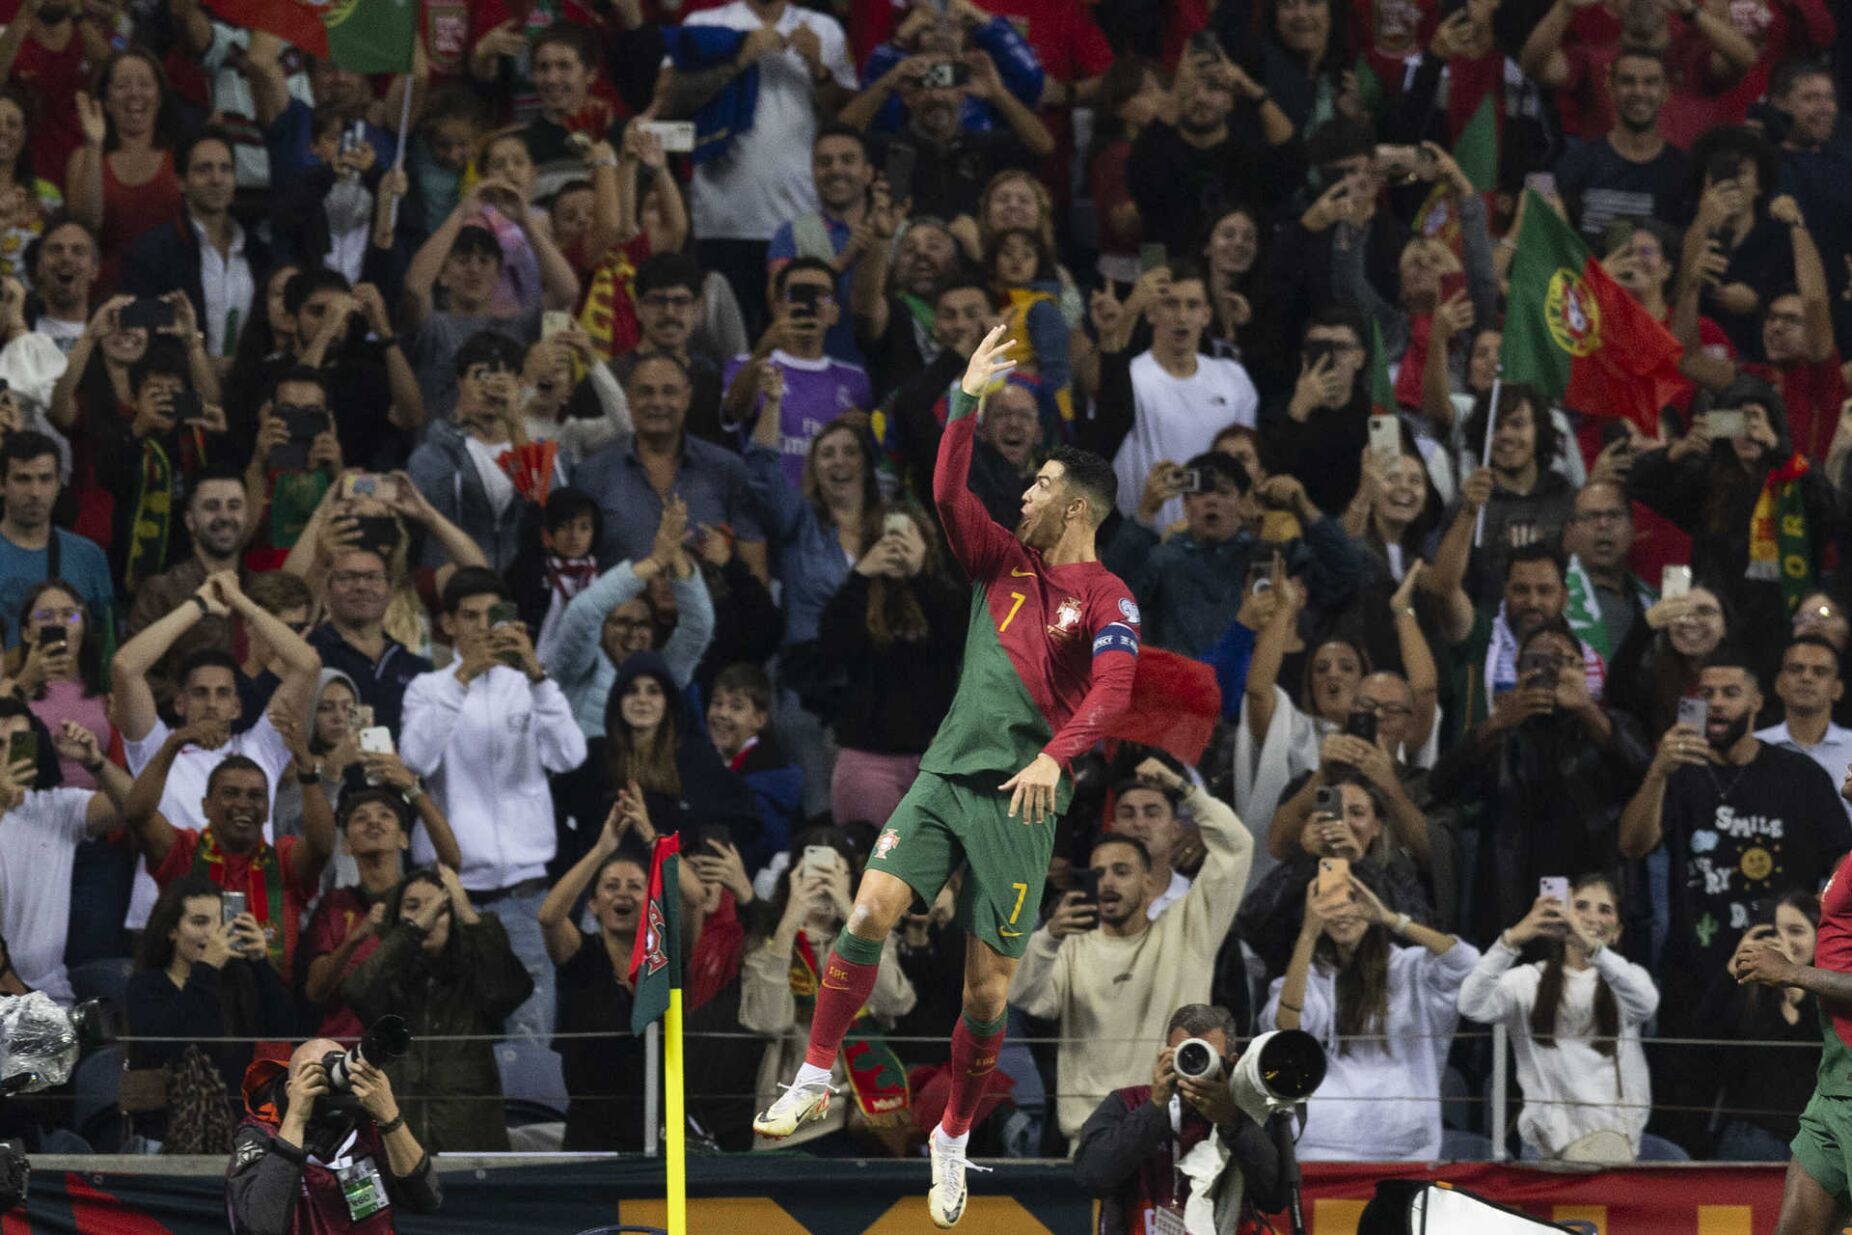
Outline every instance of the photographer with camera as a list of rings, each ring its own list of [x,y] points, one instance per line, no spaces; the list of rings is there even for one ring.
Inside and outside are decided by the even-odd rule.
[[[1154,1210],[1175,1214],[1186,1233],[1229,1230],[1247,1202],[1265,1213],[1283,1209],[1285,1198],[1278,1148],[1266,1131],[1238,1107],[1228,1081],[1234,1062],[1232,1046],[1241,1036],[1228,1010],[1205,1004],[1187,1004],[1173,1012],[1166,1028],[1166,1045],[1158,1053],[1149,1083],[1120,1088],[1105,1098],[1084,1124],[1073,1163],[1076,1180],[1084,1190],[1102,1201],[1098,1235],[1123,1235],[1155,1229],[1148,1217]]]
[[[396,1229],[392,1216],[395,1205],[416,1213],[434,1213],[442,1203],[442,1191],[430,1156],[407,1125],[385,1071],[362,1055],[374,1041],[372,1032],[351,1055],[332,1039],[310,1039],[292,1053],[286,1070],[271,1060],[254,1066],[245,1081],[247,1116],[237,1132],[226,1188],[232,1235],[282,1235],[295,1231],[389,1233]]]

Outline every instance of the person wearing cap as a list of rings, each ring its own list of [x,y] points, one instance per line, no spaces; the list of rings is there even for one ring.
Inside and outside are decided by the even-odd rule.
[[[407,324],[417,332],[410,354],[429,415],[439,420],[449,415],[461,396],[454,362],[464,343],[483,331],[504,335],[524,349],[539,338],[542,305],[538,297],[524,303],[515,316],[499,316],[491,310],[492,299],[503,272],[504,253],[493,231],[475,222],[441,228],[415,255],[406,275]],[[436,307],[435,292],[440,286],[445,294],[442,308]]]
[[[410,783],[401,790],[397,776],[381,777],[383,783],[349,791],[342,796],[336,816],[342,854],[351,858],[358,870],[358,883],[333,889],[322,897],[304,933],[301,953],[306,963],[304,994],[322,1007],[321,1034],[344,1040],[358,1037],[366,1027],[339,995],[341,985],[379,946],[387,897],[402,880],[413,827],[421,818],[441,863],[455,867],[461,860],[454,836],[434,800],[394,756],[368,756],[389,759]]]

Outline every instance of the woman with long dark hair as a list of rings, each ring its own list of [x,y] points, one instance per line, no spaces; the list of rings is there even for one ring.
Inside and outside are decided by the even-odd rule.
[[[1254,318],[1254,298],[1264,255],[1261,249],[1268,234],[1263,215],[1250,206],[1239,204],[1228,208],[1211,220],[1202,237],[1201,257],[1207,276],[1207,290],[1213,314],[1211,326],[1204,336],[1205,347],[1215,355],[1240,361],[1244,344],[1250,343],[1247,329]]]
[[[866,552],[824,610],[819,625],[819,642],[846,672],[847,683],[831,719],[840,749],[832,773],[830,805],[839,825],[858,820],[884,822],[916,777],[920,761],[955,693],[968,607],[966,593],[948,576],[933,525],[921,511],[909,510],[890,516],[891,526]]]
[[[1711,1159],[1725,1161],[1787,1161],[1791,1156],[1790,1144],[1799,1131],[1799,1115],[1812,1096],[1820,1038],[1819,1004],[1815,996],[1797,987],[1775,988],[1738,982],[1735,974],[1739,957],[1772,939],[1796,965],[1812,965],[1820,912],[1818,895],[1794,889],[1761,909],[1727,965],[1716,974],[1700,1006],[1697,1023],[1708,1026],[1705,1036],[1733,1040],[1740,1045],[1706,1048],[1702,1074],[1717,1079]]]
[[[150,1152],[229,1153],[232,1129],[242,1107],[241,1084],[253,1054],[253,1042],[217,1042],[219,1038],[289,1039],[295,1036],[293,996],[267,958],[262,930],[248,911],[228,919],[223,911],[223,890],[202,875],[189,874],[167,885],[151,911],[127,989],[126,1010],[129,1033],[135,1038],[162,1038],[170,1041],[130,1043],[121,1101]]]
[[[1472,945],[1388,911],[1368,885],[1353,876],[1321,897],[1317,879],[1307,885],[1304,919],[1285,977],[1276,980],[1260,1021],[1263,1029],[1302,1029],[1322,1040],[1328,1063],[1327,1077],[1308,1105],[1297,1153],[1304,1160],[1433,1160],[1441,1150],[1440,1076],[1458,1018],[1457,988],[1481,957]],[[1392,934],[1413,946],[1397,946]]]
[[[477,914],[451,868],[441,867],[411,872],[387,898],[381,945],[340,986],[341,997],[367,1025],[390,1012],[406,1019],[415,1038],[407,1056],[387,1066],[404,1114],[421,1143],[435,1152],[508,1151],[509,1143],[499,1104],[500,1080],[491,1042],[502,1033],[503,1021],[532,994],[534,981],[509,945],[506,932],[495,912]],[[445,1040],[467,1035],[468,1041]]]
[[[1642,615],[1653,636],[1629,637],[1611,658],[1606,695],[1607,701],[1637,718],[1646,734],[1663,733],[1675,723],[1679,700],[1696,694],[1698,671],[1704,660],[1728,638],[1734,625],[1720,589],[1699,583],[1684,596],[1659,599]]]
[[[637,785],[648,805],[649,815],[663,833],[681,833],[692,824],[724,826],[754,869],[771,855],[759,853],[761,824],[754,800],[744,781],[722,761],[712,742],[694,726],[685,700],[663,658],[654,651],[639,651],[628,657],[620,668],[605,707],[606,755],[610,786]]]
[[[1620,1161],[1638,1158],[1651,1103],[1651,1089],[1640,1032],[1657,1008],[1660,996],[1647,970],[1614,952],[1622,931],[1619,897],[1612,876],[1597,873],[1580,875],[1570,886],[1568,903],[1541,894],[1523,919],[1502,933],[1465,980],[1458,997],[1461,1013],[1484,1024],[1504,1023],[1510,1028],[1524,1103],[1517,1123],[1526,1158]],[[1517,963],[1525,947],[1540,940],[1549,942],[1547,960],[1524,965]]]
[[[1150,60],[1121,52],[1101,78],[1099,97],[1094,106],[1095,128],[1086,157],[1086,170],[1099,220],[1101,249],[1095,268],[1101,276],[1127,291],[1141,273],[1136,256],[1141,235],[1137,205],[1132,200],[1125,170],[1133,141],[1146,125],[1159,116],[1166,99],[1159,65]]]
[[[1514,547],[1532,542],[1558,543],[1574,512],[1575,487],[1551,465],[1561,447],[1560,432],[1546,400],[1530,386],[1509,382],[1502,384],[1494,420],[1490,392],[1476,400],[1462,432],[1475,467],[1464,474],[1460,489],[1465,502],[1483,511],[1484,534],[1479,546],[1472,549],[1467,589],[1477,606],[1495,610],[1502,600],[1507,558]],[[1488,423],[1491,435],[1490,466],[1479,469],[1476,464],[1484,455]]]

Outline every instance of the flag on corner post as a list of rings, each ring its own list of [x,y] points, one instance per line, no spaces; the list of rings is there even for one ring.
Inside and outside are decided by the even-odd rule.
[[[1567,223],[1535,191],[1527,190],[1523,222],[1510,272],[1508,304],[1500,356],[1502,381],[1526,383],[1575,412],[1597,416],[1626,418],[1648,435],[1657,435],[1659,411],[1685,386],[1677,367],[1684,347],[1624,289],[1614,282]]]
[[[363,74],[410,72],[417,27],[420,0],[206,0],[207,6],[232,27],[269,31],[316,59],[331,61],[344,69]]]
[[[659,837],[652,856],[644,915],[636,936],[629,971],[633,987],[631,1023],[632,1033],[641,1036],[648,1025],[664,1016],[671,1003],[671,991],[682,987],[681,956],[679,861],[679,835]]]

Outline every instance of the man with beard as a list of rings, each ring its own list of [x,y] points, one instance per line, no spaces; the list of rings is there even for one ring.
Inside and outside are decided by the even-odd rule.
[[[244,893],[248,910],[263,929],[269,958],[286,980],[291,976],[299,929],[308,904],[318,892],[321,872],[333,853],[336,841],[334,814],[317,776],[302,779],[303,836],[285,836],[272,845],[266,840],[274,780],[251,758],[223,751],[235,742],[223,718],[194,720],[165,738],[142,768],[122,807],[124,820],[144,852],[147,872],[161,888],[189,873],[202,874],[228,891]],[[168,774],[187,753],[209,753],[216,758],[195,813],[203,816],[203,828],[175,826],[161,804],[172,796]]]
[[[811,169],[820,209],[806,212],[782,223],[772,236],[767,256],[768,277],[773,276],[794,258],[806,257],[826,261],[837,271],[837,302],[848,304],[855,267],[869,250],[871,237],[861,226],[869,206],[869,189],[875,175],[868,159],[866,139],[856,128],[841,124],[832,124],[819,132],[811,151]],[[853,323],[844,316],[825,335],[825,351],[831,356],[854,365],[863,363]]]
[[[1709,709],[1702,731],[1679,723],[1666,732],[1640,786],[1621,814],[1619,844],[1622,857],[1638,860],[1665,842],[1671,859],[1670,920],[1663,956],[1662,1031],[1678,1037],[1689,1028],[1705,981],[1727,963],[1742,933],[1756,920],[1757,906],[1790,890],[1815,891],[1852,844],[1846,812],[1830,778],[1809,755],[1763,742],[1749,729],[1763,702],[1760,685],[1745,659],[1720,648],[1699,671],[1697,694]]]
[[[1443,702],[1455,739],[1487,720],[1498,697],[1519,686],[1518,647],[1540,626],[1563,618],[1568,597],[1563,558],[1547,544],[1531,544],[1514,549],[1506,560],[1501,605],[1494,611],[1474,607],[1459,579],[1435,581],[1435,572],[1425,572],[1422,584],[1442,597],[1441,631],[1450,644],[1450,694]],[[1585,644],[1581,649],[1588,697],[1599,702],[1605,694],[1606,667],[1601,657]]]
[[[947,219],[977,214],[981,194],[993,175],[1007,168],[1033,169],[1056,148],[1053,136],[1037,114],[1018,100],[1004,85],[993,61],[980,51],[960,59],[947,52],[909,57],[887,76],[856,97],[843,111],[842,121],[865,128],[890,94],[889,78],[897,80],[899,97],[907,110],[907,127],[875,145],[876,166],[890,166],[896,147],[915,151],[911,183],[886,186],[898,201],[910,203],[911,212]],[[966,95],[977,97],[995,110],[1003,123],[990,131],[972,132],[964,126]]]
[[[864,254],[857,265],[849,302],[857,334],[866,355],[876,391],[884,394],[913,379],[939,355],[933,308],[937,291],[955,279],[960,257],[956,240],[941,220],[924,216],[904,217],[905,203],[895,202],[884,183],[876,185],[874,203],[858,232],[867,236]],[[962,356],[940,381],[941,389],[947,388],[960,370]],[[897,252],[891,246],[897,233],[900,237]]]
[[[122,289],[129,294],[153,298],[177,289],[186,293],[221,377],[229,368],[241,324],[249,324],[259,280],[269,268],[267,248],[230,215],[236,186],[232,139],[223,129],[207,127],[182,146],[175,159],[175,169],[180,178],[183,202],[180,218],[156,224],[132,241],[123,256]]]
[[[1832,710],[1844,693],[1838,649],[1819,635],[1799,635],[1784,650],[1774,690],[1784,708],[1783,722],[1755,732],[1755,737],[1762,742],[1807,755],[1825,771],[1832,783],[1843,784],[1852,765],[1852,731],[1833,723]],[[1852,801],[1845,801],[1848,812],[1852,814]]]
[[[224,572],[238,573],[242,583],[249,580],[241,569],[240,556],[250,530],[243,479],[237,468],[213,467],[200,472],[187,491],[183,521],[192,546],[189,557],[168,570],[143,582],[137,591],[124,629],[124,637],[132,637],[187,601],[210,576]],[[158,698],[172,693],[172,668],[193,652],[209,647],[233,653],[230,624],[221,617],[206,617],[176,642],[151,675],[161,680],[166,689],[157,688]]]
[[[1199,827],[1206,856],[1190,888],[1154,918],[1149,910],[1156,893],[1152,858],[1143,841],[1116,829],[1095,844],[1088,864],[1098,877],[1098,902],[1092,904],[1081,891],[1068,891],[1043,926],[1035,931],[1009,991],[1010,1002],[1027,1014],[1059,1021],[1057,1122],[1064,1136],[1075,1139],[1099,1098],[1148,1074],[1147,1042],[1162,1034],[1166,1009],[1208,1000],[1215,954],[1234,920],[1252,856],[1254,842],[1231,808],[1156,760],[1147,760],[1136,769],[1139,779],[1188,810]]]
[[[1192,250],[1210,222],[1234,204],[1269,205],[1280,201],[1294,182],[1288,155],[1294,127],[1265,89],[1218,51],[1199,50],[1194,43],[1180,61],[1171,94],[1175,125],[1156,119],[1144,127],[1132,145],[1125,173],[1145,240],[1166,244],[1174,256]]]
[[[1553,92],[1565,134],[1594,143],[1613,126],[1617,101],[1609,92],[1608,68],[1623,47],[1657,51],[1665,65],[1679,67],[1672,102],[1663,122],[1672,141],[1687,142],[1716,121],[1715,99],[1755,64],[1759,54],[1753,42],[1735,27],[1727,5],[1692,4],[1677,14],[1657,0],[1555,0],[1528,33],[1516,59],[1526,78]]]
[[[1631,572],[1628,564],[1635,537],[1634,519],[1623,487],[1616,481],[1592,480],[1575,494],[1572,513],[1562,538],[1568,556],[1566,618],[1580,639],[1594,648],[1604,661],[1631,661],[1634,657],[1618,652],[1637,628],[1645,638],[1644,610],[1658,598],[1651,587]]]
[[[99,270],[97,244],[88,227],[67,215],[51,222],[40,236],[28,247],[25,263],[42,309],[32,324],[33,331],[51,338],[67,355],[82,335],[91,315],[90,294]]]
[[[1573,221],[1591,245],[1601,246],[1608,225],[1622,218],[1668,218],[1674,198],[1684,191],[1690,161],[1684,152],[1666,142],[1659,130],[1659,117],[1669,94],[1668,74],[1661,56],[1650,50],[1631,46],[1622,50],[1608,68],[1607,85],[1614,108],[1614,126],[1603,138],[1570,147],[1556,166],[1557,185]]]
[[[951,1090],[942,1121],[929,1136],[933,1182],[927,1205],[941,1228],[956,1224],[965,1207],[965,1148],[972,1120],[1003,1043],[1011,977],[1025,950],[1053,850],[1056,826],[1072,794],[1071,761],[1096,742],[1129,703],[1138,649],[1138,609],[1124,585],[1097,562],[1096,531],[1112,509],[1115,480],[1104,459],[1070,447],[1058,448],[1025,492],[1015,536],[999,529],[967,487],[979,399],[1012,367],[1005,327],[996,326],[973,351],[941,442],[933,492],[952,554],[976,586],[958,693],[922,763],[920,775],[877,839],[846,924],[824,964],[804,1062],[789,1088],[753,1122],[759,1135],[780,1139],[828,1113],[831,1075],[844,1037],[874,988],[884,943],[917,896],[930,905],[961,862],[967,865],[956,918],[968,935],[962,1016],[953,1031],[950,1056]],[[1160,1007],[1190,1001],[1151,995]],[[1143,891],[1144,870],[1138,870],[1133,895]],[[1231,864],[1245,837],[1233,837]],[[1204,880],[1219,891],[1229,879]]]

